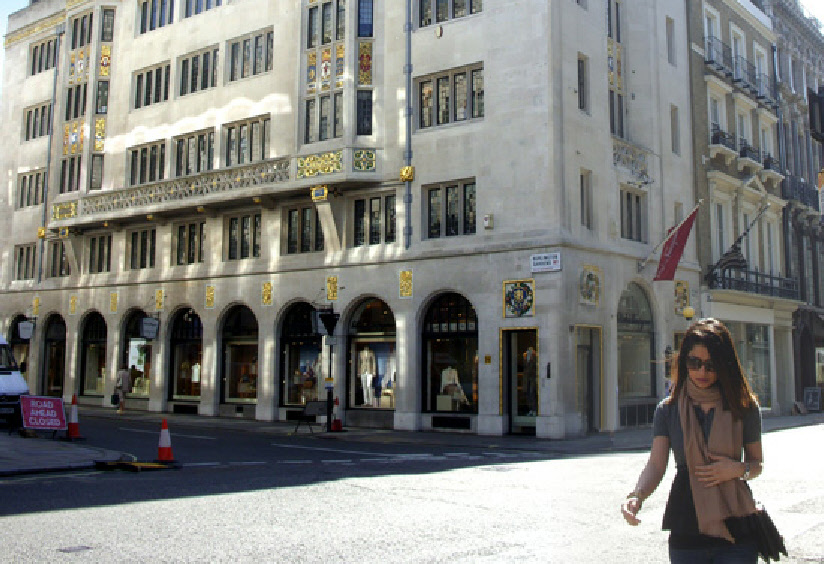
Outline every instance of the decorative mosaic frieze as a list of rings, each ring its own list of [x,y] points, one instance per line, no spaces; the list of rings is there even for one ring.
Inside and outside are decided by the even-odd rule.
[[[640,147],[620,139],[613,138],[613,161],[614,165],[628,170],[637,178],[643,182],[649,180],[648,157],[649,151]]]
[[[94,151],[98,152],[102,152],[104,149],[104,143],[106,131],[106,118],[95,118],[95,125]]]
[[[109,76],[111,61],[111,46],[105,44],[101,46],[101,50],[99,70],[99,74],[100,78]]]
[[[316,154],[297,158],[297,179],[308,178],[320,175],[329,174],[342,171],[342,151],[338,151]]]
[[[341,44],[336,45],[335,84],[335,88],[342,88],[344,84],[345,58],[345,46]]]
[[[7,35],[5,41],[5,48],[7,49],[13,44],[27,39],[34,35],[42,33],[43,31],[55,29],[57,26],[65,21],[66,15],[65,10],[60,12],[36,23],[26,26],[14,32]]]
[[[623,49],[622,45],[615,43],[613,39],[609,38],[607,46],[608,52],[608,74],[610,87],[614,88],[623,93],[623,82],[622,55]]]
[[[80,202],[80,215],[85,216],[169,202],[201,198],[207,195],[228,192],[266,184],[279,183],[289,180],[289,159],[277,159],[223,171],[218,171],[202,174],[194,178],[180,178],[118,190],[107,193],[84,198]]]
[[[359,85],[372,85],[372,43],[365,41],[359,43],[358,57],[359,61],[358,81]]]
[[[317,78],[317,54],[313,52],[308,54],[307,55],[306,80],[306,89],[307,95],[311,95],[315,94],[317,86],[316,84]]]
[[[363,172],[374,172],[376,168],[376,151],[373,149],[358,149],[353,151],[353,167],[354,171]]]
[[[67,202],[65,203],[54,204],[52,208],[52,218],[55,220],[59,220],[77,217],[77,202]]]
[[[321,56],[321,91],[328,91],[331,86],[331,48],[322,49]]]
[[[211,285],[207,285],[205,288],[204,299],[204,305],[206,309],[214,309],[215,305],[215,287]]]

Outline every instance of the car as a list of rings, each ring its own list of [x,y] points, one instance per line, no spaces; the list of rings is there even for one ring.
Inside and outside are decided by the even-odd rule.
[[[4,337],[0,336],[0,418],[13,427],[18,426],[20,421],[20,396],[29,394],[29,388],[19,369],[10,346]]]

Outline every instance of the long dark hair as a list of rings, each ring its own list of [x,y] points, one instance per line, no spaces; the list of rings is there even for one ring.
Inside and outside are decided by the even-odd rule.
[[[705,346],[715,367],[717,378],[725,409],[729,409],[737,420],[743,418],[745,410],[753,405],[757,405],[757,401],[747,380],[744,375],[730,332],[722,322],[714,318],[704,318],[696,321],[689,327],[680,346],[680,350],[672,364],[671,376],[673,383],[670,398],[677,398],[682,391],[688,376],[686,359],[695,345]]]

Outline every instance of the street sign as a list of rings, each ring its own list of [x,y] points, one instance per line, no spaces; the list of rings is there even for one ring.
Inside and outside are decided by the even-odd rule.
[[[546,272],[561,271],[561,252],[554,252],[552,253],[535,254],[530,256],[531,270],[532,273],[541,272]]]
[[[324,380],[326,390],[330,390],[334,388],[334,378],[330,377],[326,377]]]
[[[62,399],[50,397],[32,396],[21,396],[20,398],[23,427],[28,429],[51,430],[67,430],[67,425]]]

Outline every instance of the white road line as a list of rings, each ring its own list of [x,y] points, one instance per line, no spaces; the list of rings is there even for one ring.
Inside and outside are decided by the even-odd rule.
[[[184,463],[183,466],[185,467],[204,466],[219,466],[223,463],[219,462],[202,462],[198,463]]]
[[[275,443],[271,443],[272,446],[283,448],[288,448],[310,450],[315,451],[336,452],[350,454],[354,454],[390,457],[394,455],[371,452],[348,450],[330,448],[316,447],[293,445]]]
[[[278,463],[283,464],[310,464],[314,462],[311,460],[281,460],[283,461],[278,461]]]
[[[170,433],[170,437],[191,438],[195,439],[210,440],[217,440],[217,438],[215,437],[196,435],[192,435],[177,433]],[[159,431],[155,431],[140,429],[128,428],[124,428],[122,427],[118,430],[136,433],[151,434],[159,435]]]
[[[353,463],[352,459],[340,459],[338,460],[321,460],[322,463],[333,464],[342,463]]]
[[[261,461],[243,461],[239,462],[229,462],[228,464],[231,466],[263,465],[267,464],[267,462]]]

